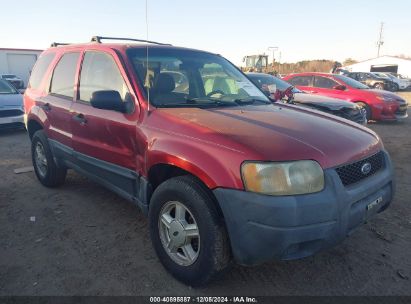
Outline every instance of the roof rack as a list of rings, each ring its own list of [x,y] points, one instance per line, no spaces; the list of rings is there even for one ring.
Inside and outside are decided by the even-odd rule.
[[[91,39],[91,42],[102,43],[101,40],[122,40],[139,42],[143,42],[152,44],[163,45],[168,45],[170,46],[171,44],[162,43],[153,41],[138,39],[128,38],[110,37],[97,36],[93,36]]]
[[[62,43],[54,42],[49,46],[52,47],[56,47],[62,45],[68,45],[71,43]]]

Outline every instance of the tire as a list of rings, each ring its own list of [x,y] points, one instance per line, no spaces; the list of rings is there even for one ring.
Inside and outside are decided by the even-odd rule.
[[[359,106],[364,108],[366,112],[366,117],[368,123],[369,119],[370,121],[372,117],[372,111],[370,107],[365,103],[362,102],[358,102],[355,104],[359,105]]]
[[[47,137],[43,130],[39,130],[34,133],[32,139],[31,148],[32,160],[35,173],[37,177],[42,184],[47,187],[56,187],[61,185],[64,183],[67,172],[66,168],[59,167],[54,160],[48,141]]]
[[[374,88],[380,90],[384,90],[384,84],[382,83],[378,83],[374,85]]]
[[[400,90],[399,85],[395,83],[394,85],[393,83],[392,90],[394,92],[396,92]]]
[[[178,280],[190,286],[202,286],[223,272],[230,263],[231,258],[229,241],[225,227],[211,196],[208,189],[193,177],[189,176],[179,176],[163,182],[154,192],[150,202],[149,210],[150,232],[153,246],[163,266]],[[198,238],[194,232],[191,238],[186,236],[186,231],[196,231],[194,229],[183,231],[178,229],[187,223],[197,226]],[[183,212],[177,212],[177,208],[185,208],[183,220],[177,220]],[[192,249],[182,250],[187,246]]]

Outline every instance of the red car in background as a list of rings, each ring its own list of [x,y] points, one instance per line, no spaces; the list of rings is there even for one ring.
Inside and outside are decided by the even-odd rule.
[[[345,76],[336,74],[320,73],[299,73],[286,76],[284,80],[290,83],[294,86],[308,93],[322,95],[330,97],[342,99],[359,104],[364,107],[367,113],[367,120],[398,120],[407,117],[407,102],[399,96],[393,93],[386,91],[371,89],[367,86],[355,80]]]

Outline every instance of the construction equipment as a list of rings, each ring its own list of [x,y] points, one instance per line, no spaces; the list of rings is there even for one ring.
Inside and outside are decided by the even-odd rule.
[[[258,55],[250,55],[246,56],[243,58],[243,62],[245,62],[245,68],[243,68],[244,73],[245,72],[264,72],[267,70],[268,66],[268,55],[262,54]]]

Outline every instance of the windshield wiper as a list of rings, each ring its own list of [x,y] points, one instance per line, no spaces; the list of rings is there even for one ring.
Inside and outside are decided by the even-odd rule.
[[[260,102],[264,104],[271,104],[271,102],[270,102],[256,98],[243,98],[239,99],[235,99],[234,102],[240,105],[254,104],[256,102]]]
[[[210,106],[208,105],[215,106],[234,106],[238,105],[234,102],[225,101],[217,100],[209,98],[192,98],[186,97],[185,99],[187,103],[188,104],[192,104],[206,106]]]
[[[233,102],[224,101],[216,100],[205,98],[191,98],[185,97],[186,102],[184,103],[162,103],[154,104],[154,106],[159,107],[168,108],[172,108],[177,107],[175,108],[193,107],[204,108],[208,107],[229,106],[238,106],[237,103]]]

